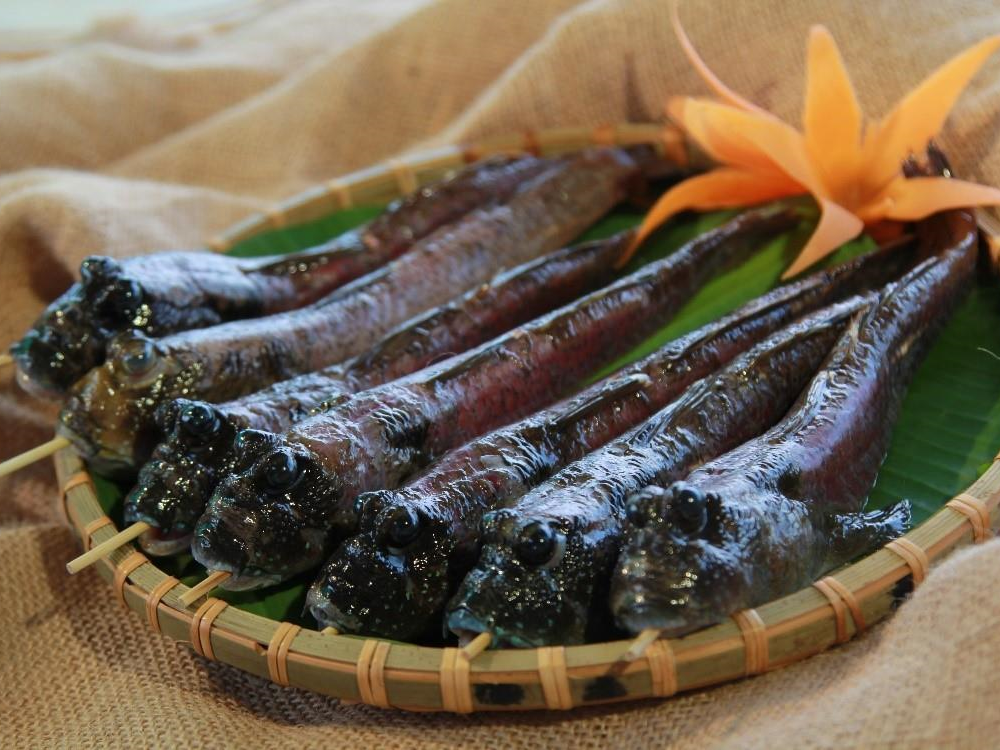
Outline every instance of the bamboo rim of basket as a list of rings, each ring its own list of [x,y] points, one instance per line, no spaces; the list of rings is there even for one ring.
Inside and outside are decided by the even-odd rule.
[[[723,623],[682,638],[655,640],[635,658],[632,639],[567,647],[486,650],[471,658],[459,648],[437,648],[312,630],[262,617],[210,597],[196,610],[186,608],[177,597],[187,589],[129,544],[120,548],[95,566],[127,608],[147,619],[153,629],[173,639],[190,643],[199,654],[282,684],[299,687],[352,702],[417,711],[467,712],[489,710],[559,709],[670,695],[780,668],[848,640],[891,613],[903,595],[925,578],[928,567],[962,544],[985,541],[1000,521],[1000,454],[978,480],[901,539],[797,592],[737,615]],[[652,143],[682,164],[688,155],[680,132],[654,124],[628,124],[593,128],[563,128],[494,138],[469,146],[449,146],[338,177],[244,220],[207,243],[220,252],[259,232],[316,219],[335,209],[390,201],[465,164],[491,154],[528,151],[543,154],[567,152],[593,145]],[[100,506],[91,477],[72,449],[63,449],[53,456],[60,485],[60,508],[85,547],[109,539],[118,529]]]

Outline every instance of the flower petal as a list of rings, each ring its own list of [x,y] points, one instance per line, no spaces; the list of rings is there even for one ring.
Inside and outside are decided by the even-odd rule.
[[[975,183],[943,177],[919,177],[908,179],[900,178],[894,181],[887,192],[889,200],[883,217],[898,220],[919,220],[939,211],[951,209],[990,205],[1000,205],[1000,189]]]
[[[754,143],[746,138],[741,131],[735,131],[724,124],[720,126],[716,123],[719,118],[716,113],[716,108],[723,106],[713,101],[686,97],[673,97],[668,101],[667,113],[710,157],[721,163],[756,171],[778,172],[775,162]]]
[[[834,39],[824,26],[811,27],[808,48],[807,75],[803,121],[805,148],[832,196],[844,197],[855,178],[860,159],[862,115],[853,87]]]
[[[802,189],[782,177],[771,178],[746,171],[723,167],[682,181],[667,191],[648,212],[638,230],[635,239],[628,250],[618,262],[618,267],[624,265],[647,237],[669,219],[684,210],[693,209],[705,210],[752,205],[799,193]]]
[[[756,171],[782,172],[810,192],[829,197],[824,187],[818,179],[806,153],[802,136],[792,127],[773,117],[745,111],[725,104],[703,99],[686,99],[683,108],[683,124],[691,121],[694,126],[691,134],[712,153],[724,162]]]
[[[730,105],[747,111],[770,115],[770,113],[735,93],[720,80],[709,68],[697,52],[682,26],[679,18],[678,3],[674,2],[671,12],[672,16],[672,24],[679,42],[682,48],[692,65],[712,91],[721,99]]]
[[[863,228],[863,222],[856,216],[841,206],[828,200],[819,200],[821,215],[818,225],[807,243],[794,262],[785,272],[781,278],[786,279],[799,273],[833,252],[843,244],[859,235]]]
[[[921,152],[942,127],[954,103],[972,78],[985,62],[1000,46],[1000,35],[995,35],[961,52],[935,71],[900,101],[896,106],[876,127],[866,141],[865,148],[870,164],[866,184],[872,189],[880,189],[899,173],[902,161],[910,154]]]

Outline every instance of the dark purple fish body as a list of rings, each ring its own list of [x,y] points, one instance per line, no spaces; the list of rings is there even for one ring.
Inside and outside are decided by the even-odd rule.
[[[10,348],[18,367],[18,380],[26,389],[41,395],[59,395],[104,359],[106,344],[118,332],[135,329],[155,338],[174,332],[216,325],[226,321],[268,315],[308,305],[340,286],[371,271],[405,252],[414,242],[471,211],[507,199],[522,181],[543,172],[549,162],[531,157],[493,159],[469,167],[390,205],[386,211],[366,226],[309,249],[289,255],[244,259],[205,252],[163,252],[119,261],[103,256],[89,256],[81,266],[81,280],[48,307],[23,339]]]
[[[553,163],[539,175],[523,184],[507,202],[471,213],[425,237],[397,259],[304,308],[275,315],[179,333],[155,340],[136,333],[118,335],[110,344],[108,361],[78,382],[60,416],[57,431],[72,441],[81,454],[107,472],[131,470],[147,460],[160,435],[153,420],[158,405],[177,398],[224,402],[305,372],[312,372],[361,353],[393,329],[410,318],[488,280],[501,268],[512,267],[563,246],[620,201],[642,176],[638,154],[617,149],[592,149]]]
[[[606,282],[634,234],[630,230],[609,238],[562,249],[498,275],[487,284],[409,321],[363,354],[320,371],[284,381],[248,396],[218,405],[182,399],[166,404],[157,416],[167,437],[154,448],[152,458],[140,471],[137,485],[125,499],[125,522],[144,521],[153,527],[140,540],[147,552],[168,555],[187,546],[195,524],[219,478],[234,470],[233,442],[238,431],[248,429],[281,432],[302,419],[330,409],[350,395],[415,372],[436,360],[473,347],[574,299]]]
[[[911,515],[907,501],[874,513],[863,513],[865,502],[888,448],[892,431],[908,382],[937,333],[972,282],[976,256],[976,227],[970,213],[955,212],[930,219],[918,232],[923,238],[947,225],[952,245],[942,255],[931,257],[884,291],[875,305],[854,321],[788,415],[770,431],[705,465],[674,485],[660,478],[636,498],[632,516],[637,526],[617,565],[610,600],[616,620],[626,630],[658,628],[669,634],[681,634],[719,621],[729,615],[795,591],[829,570],[872,550],[905,531]]]
[[[727,263],[745,257],[764,238],[790,228],[797,222],[793,211],[772,207],[749,212],[689,243],[675,253],[577,301],[457,357],[387,385],[366,391],[323,414],[299,423],[282,436],[260,433],[244,453],[251,468],[220,483],[197,527],[191,549],[196,559],[208,568],[232,572],[227,587],[263,586],[320,564],[337,542],[356,529],[355,497],[363,491],[396,488],[408,476],[456,446],[490,430],[531,413],[563,396],[588,374],[640,341],[670,318],[714,272]]]
[[[596,617],[621,540],[627,497],[652,481],[683,476],[692,467],[756,435],[778,421],[821,362],[853,314],[866,304],[865,298],[854,297],[808,316],[770,336],[717,372],[692,384],[681,396],[617,440],[575,461],[508,507],[488,514],[483,523],[483,548],[477,563],[447,606],[447,626],[462,639],[481,632],[492,632],[496,644],[520,647],[581,643],[607,618]]]
[[[321,625],[341,630],[406,640],[440,629],[442,609],[476,559],[480,549],[480,522],[484,513],[509,504],[560,469],[611,440],[667,405],[693,382],[717,370],[720,366],[797,318],[842,298],[897,277],[912,259],[912,253],[897,249],[877,252],[772,291],[728,315],[681,338],[563,402],[494,431],[453,450],[397,491],[384,490],[360,495],[360,533],[340,545],[311,588],[307,605]]]

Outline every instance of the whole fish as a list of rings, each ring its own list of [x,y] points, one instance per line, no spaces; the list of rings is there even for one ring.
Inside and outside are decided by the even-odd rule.
[[[297,424],[282,436],[250,431],[240,432],[242,459],[249,468],[220,483],[195,531],[191,553],[207,568],[231,572],[225,587],[244,588],[270,584],[320,564],[331,552],[334,544],[356,528],[355,498],[363,491],[397,487],[404,478],[455,446],[553,402],[600,365],[613,359],[663,324],[720,266],[747,256],[760,240],[798,224],[793,210],[776,206],[751,211],[696,239],[668,257],[469,352],[395,382],[363,392],[327,412]]]
[[[306,605],[320,624],[341,630],[399,639],[410,639],[440,628],[442,609],[476,559],[480,548],[479,527],[484,512],[506,505],[571,462],[615,438],[668,404],[690,385],[793,320],[837,300],[897,278],[913,255],[900,249],[886,249],[776,289],[728,315],[674,341],[562,403],[476,439],[451,451],[397,491],[382,490],[359,496],[360,533],[340,545],[311,588]]]
[[[594,148],[559,161],[525,184],[506,203],[471,213],[424,238],[396,260],[339,289],[310,306],[275,315],[180,333],[154,340],[137,333],[120,334],[109,344],[108,361],[75,384],[57,425],[57,432],[70,440],[82,455],[106,473],[125,473],[146,461],[160,435],[153,418],[159,404],[178,398],[226,401],[305,372],[315,371],[364,351],[388,332],[415,315],[487,280],[501,268],[514,266],[565,245],[621,200],[641,177],[639,160],[651,152]]]
[[[637,527],[617,564],[609,600],[617,623],[631,632],[654,627],[674,636],[712,624],[741,609],[755,606],[794,591],[828,571],[880,546],[906,530],[911,512],[906,501],[882,511],[864,514],[865,501],[883,461],[908,382],[936,334],[972,281],[976,257],[976,226],[971,214],[960,210],[924,223],[924,233],[935,232],[945,223],[953,243],[942,255],[928,259],[883,293],[877,304],[849,327],[818,374],[785,419],[762,436],[705,465],[665,490],[652,489],[636,498],[630,514]]]
[[[464,640],[484,631],[492,634],[494,644],[524,647],[579,643],[603,630],[605,618],[599,617],[610,572],[621,543],[626,497],[654,481],[683,476],[693,467],[759,434],[779,420],[821,363],[852,316],[869,302],[857,296],[811,315],[771,335],[719,371],[695,383],[677,399],[619,439],[573,463],[511,505],[487,514],[483,523],[483,547],[479,560],[447,607],[447,628]]]
[[[88,371],[103,362],[107,341],[118,332],[135,329],[153,336],[216,325],[225,321],[273,314],[307,305],[347,282],[364,275],[405,252],[416,241],[473,210],[507,199],[523,181],[542,172],[551,163],[532,157],[501,157],[476,164],[394,203],[368,225],[301,252],[246,260],[207,252],[164,252],[118,261],[102,256],[90,256],[81,264],[81,280],[47,307],[28,333],[11,347],[23,388],[40,395],[60,395]]]
[[[157,417],[168,437],[153,450],[153,459],[141,468],[137,485],[125,499],[124,514],[127,523],[143,521],[153,526],[139,539],[146,552],[169,555],[188,546],[191,534],[219,478],[234,468],[233,442],[237,432],[244,429],[283,431],[299,420],[328,409],[353,394],[422,369],[436,360],[471,348],[600,286],[612,277],[614,265],[635,235],[629,230],[606,239],[564,248],[498,275],[490,282],[407,322],[363,354],[320,371],[281,382],[248,396],[218,405],[182,399],[164,405]]]

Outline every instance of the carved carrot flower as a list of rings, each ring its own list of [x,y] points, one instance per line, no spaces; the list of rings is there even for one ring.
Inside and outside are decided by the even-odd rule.
[[[812,194],[822,212],[815,231],[785,276],[800,272],[861,233],[864,227],[886,220],[911,221],[950,208],[1000,204],[1000,189],[943,177],[903,178],[902,165],[907,156],[922,152],[941,127],[962,90],[1000,43],[1000,35],[990,37],[952,58],[908,94],[880,121],[865,123],[851,82],[831,33],[821,25],[811,28],[808,45],[806,89],[801,131],[734,93],[713,74],[697,53],[677,19],[675,6],[674,27],[683,50],[719,100],[678,96],[669,102],[668,113],[719,166],[679,183],[663,195],[642,222],[634,248],[670,217],[686,209],[706,210],[750,205],[790,196]]]

